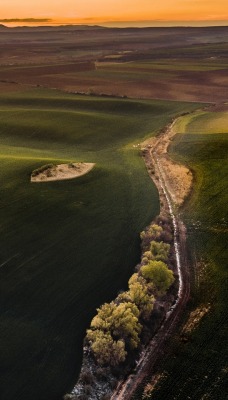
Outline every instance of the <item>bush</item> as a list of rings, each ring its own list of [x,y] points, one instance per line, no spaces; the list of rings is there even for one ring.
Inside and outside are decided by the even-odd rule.
[[[154,225],[149,226],[146,230],[141,232],[140,236],[142,240],[146,237],[150,237],[150,240],[155,240],[160,238],[162,231],[162,227],[156,224],[152,224]]]
[[[80,376],[80,380],[81,380],[83,384],[91,384],[95,381],[94,380],[93,376],[89,369],[84,369],[84,372],[83,370]]]
[[[114,390],[117,386],[118,382],[117,379],[112,379],[110,383],[111,389]]]
[[[86,394],[82,394],[78,396],[77,400],[88,400],[88,396]]]
[[[168,259],[169,254],[170,250],[170,245],[166,243],[162,242],[157,242],[153,240],[150,245],[151,258],[152,260],[163,261],[167,261]]]
[[[97,380],[103,381],[107,381],[107,374],[105,370],[103,368],[99,367],[98,367],[95,372],[95,373]]]
[[[92,389],[91,385],[87,384],[85,385],[84,386],[84,393],[88,396],[92,393]]]
[[[54,165],[52,164],[48,164],[44,165],[34,170],[31,175],[33,176],[31,177],[34,177],[42,173],[47,170],[54,168]]]
[[[164,262],[160,261],[151,261],[146,265],[142,266],[140,271],[144,279],[145,279],[153,284],[156,291],[158,295],[162,295],[165,294],[174,281],[174,278],[173,273],[167,266]]]
[[[102,396],[101,400],[110,400],[110,395],[108,394],[106,394]]]
[[[139,315],[140,313],[138,308],[133,302],[121,302],[118,304],[112,302],[104,304],[99,310],[97,314],[93,319],[91,323],[91,329],[87,330],[87,339],[89,342],[95,357],[99,365],[108,365],[115,366],[125,361],[127,354],[127,349],[132,350],[137,348],[140,342],[139,335],[141,332],[142,327],[139,321]]]
[[[52,171],[49,169],[48,168],[46,173],[47,177],[52,177]]]
[[[161,240],[161,236],[163,231],[162,227],[157,224],[153,224],[150,226],[145,230],[141,232],[140,237],[142,241],[142,246],[143,250],[147,250],[149,247],[152,240],[159,241],[157,240]]]

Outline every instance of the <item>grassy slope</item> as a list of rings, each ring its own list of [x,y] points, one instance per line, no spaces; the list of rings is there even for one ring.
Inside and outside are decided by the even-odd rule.
[[[188,228],[188,242],[191,253],[191,261],[195,266],[195,276],[191,303],[188,310],[193,310],[200,305],[211,303],[211,311],[203,319],[198,327],[191,335],[188,343],[183,344],[178,336],[174,338],[172,353],[161,368],[166,371],[166,377],[150,398],[154,400],[166,399],[169,392],[169,399],[216,400],[224,400],[228,397],[225,385],[227,381],[227,338],[228,334],[227,323],[227,302],[228,298],[227,285],[227,254],[227,205],[228,201],[227,184],[227,177],[228,129],[224,129],[228,117],[228,113],[198,113],[194,116],[183,117],[176,128],[179,134],[171,148],[171,152],[175,158],[187,163],[195,173],[195,183],[192,195],[184,210],[184,218]]]
[[[0,94],[0,141],[1,145],[0,162],[1,197],[0,202],[0,221],[1,249],[0,253],[1,315],[0,336],[1,400],[58,400],[75,382],[81,365],[82,341],[86,328],[95,312],[96,307],[114,297],[120,288],[124,288],[131,272],[139,257],[139,232],[159,211],[158,195],[148,176],[143,162],[133,145],[166,124],[173,115],[197,106],[181,103],[157,102],[94,98],[63,94],[56,91],[32,90],[25,92]],[[87,175],[76,180],[39,184],[30,184],[29,177],[32,170],[46,163],[62,163],[72,161],[96,162],[96,168]]]

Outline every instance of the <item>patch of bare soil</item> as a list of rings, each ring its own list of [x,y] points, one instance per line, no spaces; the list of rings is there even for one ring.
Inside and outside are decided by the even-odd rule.
[[[1,93],[18,92],[25,90],[31,90],[31,86],[19,84],[15,82],[10,82],[2,80],[0,80],[0,91]]]
[[[45,167],[38,169],[34,171],[33,172],[31,176],[31,182],[40,182],[57,181],[62,180],[73,179],[84,175],[91,171],[95,165],[94,163],[84,163],[79,163],[61,164],[54,166],[56,165],[49,165]]]
[[[228,27],[200,28],[116,28],[64,26],[66,27],[16,28],[1,28],[0,43],[0,79],[29,85],[60,89],[66,91],[109,95],[161,99],[212,102],[226,101],[228,84],[227,55]],[[91,49],[91,34],[93,38],[93,45]],[[142,69],[141,61],[145,64]]]
[[[157,138],[153,138],[146,141],[142,144],[142,148],[144,155],[146,163],[150,170],[154,168],[151,164],[151,157],[152,159],[152,164],[156,163],[159,169],[159,172],[165,185],[171,199],[176,206],[181,206],[186,198],[190,193],[193,181],[193,176],[191,171],[185,166],[171,160],[168,154],[168,148],[176,133],[173,127],[177,120],[176,118],[173,123],[169,125],[167,129],[160,134]],[[150,150],[150,155],[147,154],[148,150]],[[156,174],[154,174],[154,178],[156,179]],[[158,182],[155,183],[158,185]]]
[[[193,177],[191,172],[188,168],[183,165],[178,164],[174,162],[168,158],[163,157],[161,160],[163,170],[163,174],[165,175],[166,186],[173,201],[178,206],[182,205],[185,199],[190,192],[193,180]]]
[[[221,102],[223,103],[219,103],[214,105],[209,108],[209,111],[212,112],[227,112],[228,110],[228,103],[227,103]]]
[[[190,334],[196,329],[200,322],[203,317],[209,312],[211,308],[210,304],[206,304],[208,305],[203,305],[197,308],[193,311],[191,312],[189,317],[187,321],[182,330],[181,335],[185,335],[183,336]]]
[[[98,96],[102,94],[110,96],[124,96],[132,98],[171,100],[177,100],[181,98],[183,101],[206,102],[204,103],[224,101],[227,97],[228,78],[224,79],[220,86],[209,82],[206,82],[200,86],[199,82],[191,81],[177,82],[178,77],[173,74],[174,78],[165,78],[165,70],[162,77],[150,77],[150,81],[132,77],[129,73],[129,77],[120,74],[116,79],[110,79],[109,75],[102,70],[94,71],[91,76],[78,72],[34,76],[30,74],[22,76],[16,68],[13,75],[4,73],[4,79],[13,79],[19,83],[43,86],[51,89],[54,88],[65,91],[75,93],[91,93]]]
[[[154,375],[151,381],[152,382],[147,383],[144,389],[142,399],[145,400],[150,398],[155,387],[162,378],[164,378],[164,373],[162,374],[158,374]]]

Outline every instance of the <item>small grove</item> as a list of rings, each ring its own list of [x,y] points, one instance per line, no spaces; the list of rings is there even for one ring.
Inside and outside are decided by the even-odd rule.
[[[47,164],[45,165],[44,165],[32,171],[32,172],[31,176],[33,177],[37,176],[45,171],[52,170],[50,169],[54,168],[54,165],[52,164]]]
[[[172,257],[172,231],[170,222],[165,218],[160,217],[158,224],[154,224],[141,233],[142,245],[142,260],[135,273],[130,278],[128,284],[128,290],[119,294],[115,300],[110,303],[106,303],[97,309],[97,313],[91,323],[90,329],[87,330],[86,341],[97,363],[102,366],[107,366],[116,367],[125,362],[126,358],[139,348],[143,335],[151,322],[154,305],[156,299],[163,297],[174,282],[174,276],[173,272],[170,268]]]

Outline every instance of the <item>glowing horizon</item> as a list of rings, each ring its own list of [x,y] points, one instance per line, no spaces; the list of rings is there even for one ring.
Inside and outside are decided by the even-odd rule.
[[[32,5],[30,0],[1,0],[0,9],[0,23],[13,23],[17,22],[22,23],[24,22],[29,24],[38,23],[42,24],[47,23],[56,24],[77,23],[90,24],[114,22],[139,22],[148,21],[156,23],[175,22],[184,22],[193,21],[197,22],[224,21],[228,21],[228,15],[227,0],[217,0],[217,2],[210,0],[172,0],[153,0],[153,5],[151,0],[119,0],[83,0],[82,4],[74,0],[60,0],[56,5],[56,0],[33,0]],[[15,21],[5,21],[10,19]]]

